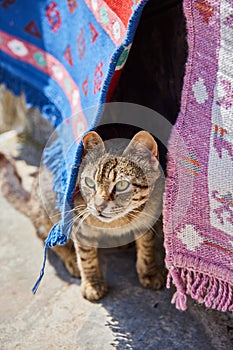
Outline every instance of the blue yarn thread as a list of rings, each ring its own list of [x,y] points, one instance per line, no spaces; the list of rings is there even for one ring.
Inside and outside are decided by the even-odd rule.
[[[45,246],[44,249],[44,255],[43,264],[41,269],[40,274],[34,285],[32,289],[32,293],[34,294],[36,293],[42,279],[44,275],[45,266],[46,264],[47,250],[47,246]]]
[[[58,223],[53,226],[46,240],[45,239],[44,255],[43,262],[39,277],[38,278],[36,281],[36,282],[32,289],[32,293],[35,294],[37,291],[44,275],[45,268],[47,257],[47,250],[48,248],[52,248],[57,245],[65,245],[67,242],[68,237],[65,234],[61,233],[61,230],[60,223]]]

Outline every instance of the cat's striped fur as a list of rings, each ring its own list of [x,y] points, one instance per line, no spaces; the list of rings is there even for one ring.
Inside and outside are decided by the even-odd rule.
[[[110,143],[107,148],[98,134],[94,132],[88,133],[83,139],[84,155],[77,182],[79,191],[75,199],[76,214],[79,218],[73,228],[73,238],[77,252],[82,281],[82,293],[88,300],[98,300],[106,293],[107,287],[100,269],[98,257],[98,246],[106,247],[123,244],[135,238],[137,250],[137,261],[136,266],[140,282],[143,286],[157,289],[161,287],[164,279],[163,274],[157,267],[155,253],[156,237],[156,230],[162,222],[158,219],[161,212],[163,185],[163,179],[159,165],[157,144],[151,135],[144,130],[135,135],[133,139],[125,149],[119,146],[120,141]]]

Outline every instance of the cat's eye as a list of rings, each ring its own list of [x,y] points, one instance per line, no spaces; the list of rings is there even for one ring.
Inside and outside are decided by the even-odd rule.
[[[85,179],[85,183],[88,187],[93,189],[94,187],[95,189],[95,184],[94,180],[90,179],[92,178],[86,177]]]
[[[128,190],[128,188],[130,184],[127,180],[122,180],[118,182],[117,182],[115,186],[116,191],[121,192],[125,191],[127,188]]]

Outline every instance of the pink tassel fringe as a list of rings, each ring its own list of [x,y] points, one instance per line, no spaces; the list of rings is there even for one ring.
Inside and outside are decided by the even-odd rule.
[[[216,309],[219,311],[233,311],[233,285],[227,282],[205,275],[201,273],[182,268],[174,268],[169,271],[167,282],[167,288],[170,288],[171,282],[173,282],[177,289],[177,290],[173,296],[171,303],[175,305],[177,309],[184,311],[188,309],[187,300],[187,295],[189,295],[199,303],[203,303],[206,307]]]

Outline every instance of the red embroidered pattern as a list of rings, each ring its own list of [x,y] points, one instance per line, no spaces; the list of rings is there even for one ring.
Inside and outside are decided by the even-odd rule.
[[[53,1],[52,1],[46,9],[46,15],[47,19],[51,26],[51,30],[55,33],[56,32],[60,29],[61,25],[61,16],[59,11],[57,7],[57,3]]]

